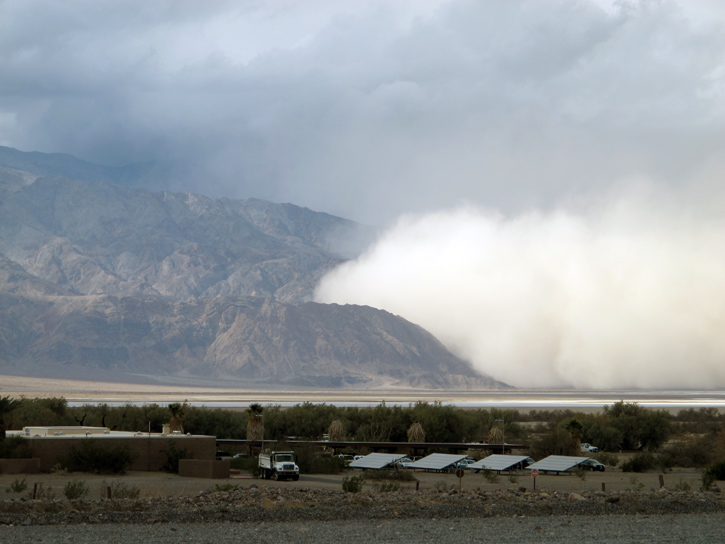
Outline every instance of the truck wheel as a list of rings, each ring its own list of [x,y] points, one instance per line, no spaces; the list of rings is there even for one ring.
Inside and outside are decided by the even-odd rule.
[[[293,481],[298,481],[299,479],[299,475],[296,475],[292,477]]]
[[[272,471],[271,475],[271,479],[276,481],[279,480],[279,476],[277,472],[276,471]]]

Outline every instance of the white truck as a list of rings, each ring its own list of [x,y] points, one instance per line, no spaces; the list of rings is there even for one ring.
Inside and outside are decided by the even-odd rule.
[[[299,480],[299,468],[296,464],[294,458],[294,452],[288,451],[261,453],[259,456],[258,464],[261,476],[266,479],[280,480],[285,479]]]
[[[588,443],[585,443],[581,444],[581,452],[584,453],[595,453],[599,451],[599,448]]]

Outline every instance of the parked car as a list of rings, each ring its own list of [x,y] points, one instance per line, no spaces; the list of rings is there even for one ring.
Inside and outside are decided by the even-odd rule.
[[[400,459],[395,462],[395,465],[400,468],[410,468],[410,467],[414,462],[413,460],[407,457]]]
[[[585,443],[581,444],[581,452],[586,453],[595,453],[599,451],[599,448],[588,443]]]
[[[355,458],[355,456],[351,454],[339,454],[338,457],[342,460],[345,465],[346,466],[350,464]]]
[[[597,471],[605,472],[605,465],[597,460],[591,458],[581,462],[579,466],[586,470]]]
[[[456,468],[459,468],[468,469],[469,465],[470,465],[476,462],[475,460],[466,458],[460,461],[456,464]]]

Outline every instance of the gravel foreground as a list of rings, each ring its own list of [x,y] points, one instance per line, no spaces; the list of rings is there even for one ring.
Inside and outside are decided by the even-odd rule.
[[[0,542],[127,542],[145,539],[155,542],[224,542],[246,538],[258,543],[273,542],[315,543],[342,542],[348,544],[386,542],[582,542],[584,537],[601,542],[720,542],[725,531],[725,501],[720,493],[682,492],[672,491],[607,493],[601,492],[575,493],[512,491],[480,491],[458,493],[454,491],[365,492],[354,494],[337,491],[300,488],[268,488],[252,486],[227,492],[204,492],[192,497],[121,500],[84,500],[80,501],[11,499],[0,502]]]
[[[360,521],[223,523],[198,524],[164,523],[149,525],[124,525],[118,524],[0,527],[0,543],[70,542],[119,543],[135,542],[174,543],[200,543],[253,542],[257,544],[322,544],[343,542],[347,544],[406,543],[504,543],[553,542],[571,543],[594,542],[606,544],[643,542],[674,543],[706,543],[721,542],[725,528],[725,514],[685,514],[653,516],[630,515],[517,517],[513,518],[397,519]]]

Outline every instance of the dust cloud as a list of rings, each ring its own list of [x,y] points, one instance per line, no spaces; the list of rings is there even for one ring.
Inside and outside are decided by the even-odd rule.
[[[369,305],[395,313],[429,330],[453,352],[472,363],[476,369],[517,387],[709,389],[725,387],[725,213],[712,194],[703,199],[668,193],[649,184],[641,183],[596,201],[570,202],[550,210],[535,210],[510,216],[468,205],[425,215],[403,217],[362,256],[335,269],[322,280],[315,295],[319,302]]]

